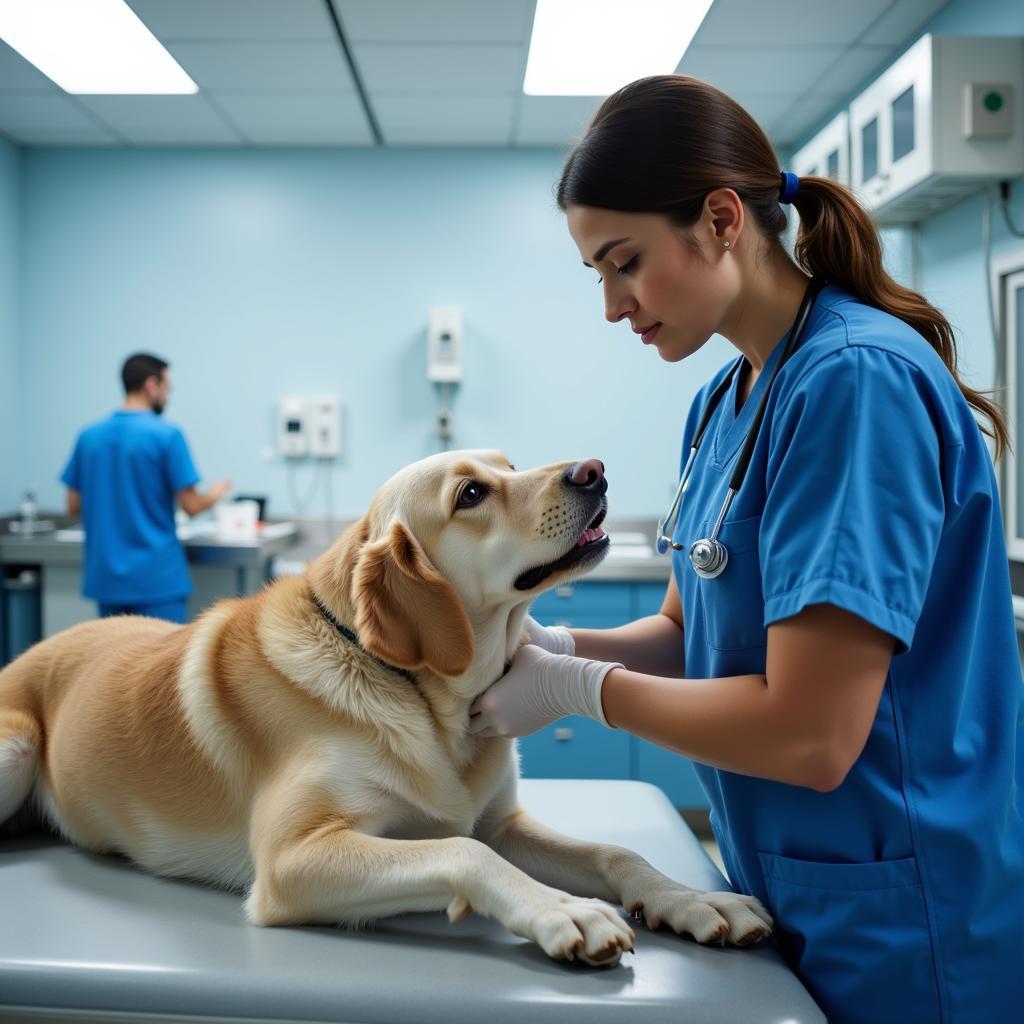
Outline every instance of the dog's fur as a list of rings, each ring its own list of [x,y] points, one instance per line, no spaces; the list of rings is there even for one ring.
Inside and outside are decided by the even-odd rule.
[[[679,886],[627,849],[572,840],[525,815],[516,801],[517,756],[511,739],[475,737],[468,729],[468,706],[499,677],[523,640],[527,607],[537,593],[596,564],[604,550],[582,551],[574,544],[587,526],[604,515],[604,488],[573,481],[571,462],[518,473],[498,451],[444,453],[406,467],[382,487],[367,513],[300,577],[279,579],[254,597],[219,602],[188,626],[130,616],[84,623],[37,644],[0,673],[0,822],[33,809],[70,841],[88,850],[121,852],[154,874],[192,878],[247,891],[245,913],[257,925],[329,922],[353,926],[401,912],[447,910],[452,921],[471,911],[493,917],[554,956],[610,966],[634,945],[634,934],[610,901],[704,942],[750,943],[770,932],[770,919],[755,899],[729,893],[705,894]],[[359,646],[344,638],[315,605],[314,597],[359,636]],[[525,590],[523,572],[568,562]],[[479,487],[458,497],[469,480]],[[413,681],[389,665],[413,671]]]

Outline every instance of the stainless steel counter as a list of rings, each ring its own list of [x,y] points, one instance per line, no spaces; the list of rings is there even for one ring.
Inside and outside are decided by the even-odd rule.
[[[298,526],[293,522],[269,523],[260,536],[253,541],[223,540],[217,537],[215,523],[207,519],[181,526],[179,533],[190,566],[194,590],[189,599],[189,618],[222,597],[250,595],[256,592],[270,576],[272,560],[293,545],[298,534]],[[79,528],[65,528],[23,537],[7,532],[0,533],[0,565],[39,566],[42,583],[42,634],[49,636],[79,622],[95,617],[96,605],[81,596],[81,572],[84,550],[84,532]]]

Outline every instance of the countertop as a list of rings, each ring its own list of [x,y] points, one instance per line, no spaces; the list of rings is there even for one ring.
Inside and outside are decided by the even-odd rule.
[[[353,932],[320,926],[261,929],[244,922],[240,895],[185,882],[151,877],[120,859],[85,854],[46,836],[0,840],[0,1020],[105,1020],[220,1021],[457,1024],[535,1024],[635,1024],[756,1021],[819,1024],[825,1018],[770,943],[747,949],[704,947],[666,930],[637,929],[637,948],[615,968],[597,970],[550,960],[537,946],[474,914],[450,926],[444,913],[409,914],[382,920],[373,931]],[[538,818],[575,837],[629,846],[682,883],[705,888],[728,888],[724,880],[662,792],[649,784],[629,781],[522,780],[521,801]]]

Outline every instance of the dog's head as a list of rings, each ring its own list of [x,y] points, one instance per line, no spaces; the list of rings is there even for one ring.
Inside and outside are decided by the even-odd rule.
[[[381,487],[365,517],[353,525],[328,557],[327,571],[336,593],[344,589],[357,633],[366,649],[393,664],[408,668],[428,667],[445,676],[460,676],[474,661],[474,638],[479,629],[557,583],[590,570],[604,557],[610,540],[600,528],[606,509],[604,466],[595,459],[560,463],[520,472],[498,451],[455,451],[432,456],[404,468]]]

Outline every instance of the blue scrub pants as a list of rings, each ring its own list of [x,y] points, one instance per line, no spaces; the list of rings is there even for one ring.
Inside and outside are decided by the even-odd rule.
[[[176,600],[153,603],[119,604],[112,604],[98,603],[100,617],[106,617],[131,614],[163,619],[176,623],[184,624],[187,620],[187,598],[174,599]]]

